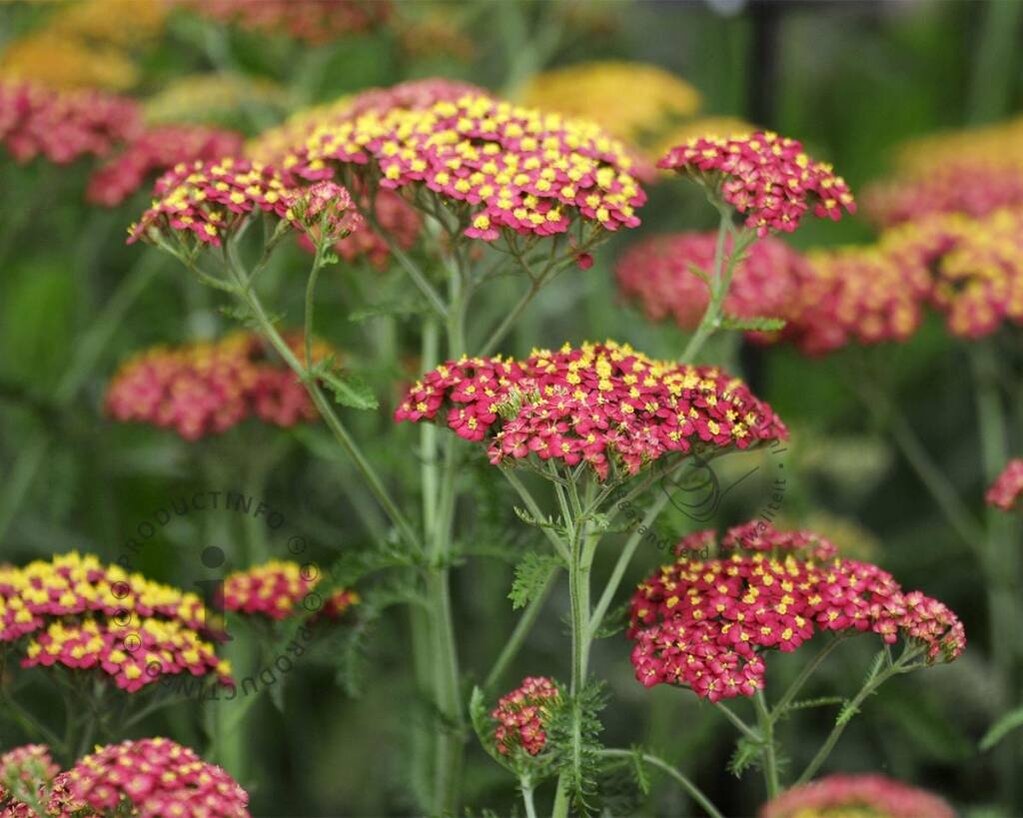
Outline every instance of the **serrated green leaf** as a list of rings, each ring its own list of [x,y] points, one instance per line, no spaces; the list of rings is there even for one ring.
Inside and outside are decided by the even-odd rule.
[[[347,407],[365,411],[378,409],[379,404],[371,389],[367,383],[359,377],[351,374],[340,375],[336,373],[324,371],[316,371],[317,376],[332,392],[337,403]]]
[[[525,606],[540,594],[552,576],[553,572],[562,564],[558,557],[528,551],[515,569],[515,576],[512,587],[508,595],[512,602],[514,610]]]
[[[786,327],[786,321],[782,319],[764,316],[744,317],[725,315],[722,319],[721,327],[725,329],[748,331],[771,332],[778,331]]]
[[[1023,726],[1023,706],[1002,716],[988,731],[980,741],[979,748],[983,751],[989,750],[995,746],[1010,732]]]
[[[649,795],[651,788],[649,777],[646,772],[642,749],[638,746],[632,747],[632,754],[631,758],[634,775],[638,786],[644,795]]]
[[[392,316],[413,315],[427,312],[429,308],[428,304],[420,300],[401,299],[370,306],[356,310],[349,314],[348,318],[350,322],[358,323],[374,318]]]

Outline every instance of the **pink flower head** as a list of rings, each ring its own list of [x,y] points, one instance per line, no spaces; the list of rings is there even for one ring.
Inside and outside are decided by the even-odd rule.
[[[502,697],[490,714],[496,723],[494,738],[496,748],[501,755],[509,755],[520,749],[531,756],[536,756],[544,749],[547,739],[546,727],[550,714],[550,708],[560,700],[560,691],[556,682],[546,677],[526,677],[519,687]]]
[[[44,745],[26,745],[14,749],[0,756],[0,818],[94,818],[98,818],[97,814],[80,802],[74,800],[67,789],[67,777],[53,760],[49,748]],[[40,816],[33,804],[43,805],[45,812]]]
[[[177,165],[158,179],[154,191],[157,197],[150,208],[144,212],[139,222],[129,228],[129,244],[145,237],[151,229],[191,233],[202,243],[220,247],[221,236],[236,229],[249,214],[264,211],[285,219],[296,193],[286,187],[275,170],[260,163],[226,157],[216,161]]]
[[[651,359],[627,346],[610,341],[573,348],[567,344],[556,352],[537,350],[528,359],[468,358],[448,362],[423,376],[411,389],[394,414],[397,421],[434,420],[443,410],[448,426],[464,439],[487,442],[491,462],[496,465],[532,457],[573,466],[585,461],[605,480],[613,463],[633,475],[649,463],[671,453],[733,446],[743,449],[760,442],[787,438],[787,429],[769,406],[755,397],[744,383],[716,367],[698,367]]]
[[[322,239],[329,242],[337,242],[360,228],[362,224],[362,218],[354,209],[351,197],[346,189],[332,181],[327,180],[315,183],[302,191],[296,196],[291,209],[292,217],[297,226],[312,240]]]
[[[127,693],[136,691],[167,676],[187,673],[193,676],[215,675],[222,684],[231,684],[229,665],[216,656],[203,602],[198,596],[154,583],[137,574],[129,575],[117,566],[104,566],[94,557],[72,553],[34,562],[22,568],[0,568],[0,642],[17,646],[23,667],[54,667],[101,672]]]
[[[314,564],[300,565],[296,562],[273,560],[264,564],[233,573],[226,578],[223,589],[224,608],[229,611],[261,615],[276,620],[282,620],[296,613],[321,613],[328,618],[338,619],[352,606],[359,602],[359,595],[352,590],[336,589],[326,601],[314,592],[321,579],[321,572]]]
[[[233,24],[242,29],[265,35],[276,35],[280,34],[315,45],[325,44],[341,38],[377,29],[388,21],[392,11],[390,0],[174,0],[177,5],[189,8],[210,19]]]
[[[197,125],[168,125],[145,129],[132,137],[118,154],[95,171],[90,179],[86,195],[90,202],[109,207],[115,206],[146,184],[155,175],[182,163],[191,165],[198,161],[209,162],[223,157],[240,155],[243,141],[242,135],[232,131],[220,130]]]
[[[630,170],[632,163],[624,147],[592,124],[520,107],[483,95],[467,94],[454,101],[443,100],[423,109],[392,108],[384,112],[371,110],[353,120],[321,126],[282,163],[287,172],[312,180],[332,177],[339,165],[367,180],[378,177],[381,187],[399,190],[427,190],[448,202],[467,204],[465,236],[491,241],[504,229],[532,237],[565,233],[576,218],[610,231],[640,224],[634,210],[645,202],[645,195]]]
[[[887,643],[894,643],[901,636],[926,648],[926,661],[954,661],[966,646],[962,623],[941,603],[917,592],[905,593],[889,574],[869,563],[838,558],[833,544],[809,531],[782,532],[759,520],[730,529],[720,541],[719,556],[701,560],[699,551],[714,544],[704,531],[685,539],[678,545],[676,562],[664,566],[642,583],[632,597],[629,636],[634,642],[632,657],[637,679],[647,687],[663,683],[685,686],[711,701],[750,695],[763,688],[768,651],[793,651],[819,631],[875,632]]]
[[[873,774],[845,775],[837,774],[792,788],[773,799],[760,810],[759,818],[853,818],[858,815],[867,818],[955,818],[955,812],[945,801],[935,795],[881,775]]]
[[[39,155],[56,164],[67,164],[85,155],[104,156],[116,145],[133,136],[141,126],[137,103],[127,98],[93,90],[59,91],[29,82],[15,81],[0,81],[0,142],[19,162],[26,162]]]
[[[853,197],[845,181],[834,174],[830,165],[813,160],[805,153],[800,142],[769,132],[757,132],[750,135],[727,138],[701,137],[672,148],[657,165],[701,180],[716,190],[719,186],[721,198],[746,217],[745,224],[762,236],[773,230],[791,232],[797,228],[805,213],[812,210],[815,216],[839,220],[843,210],[849,213],[856,212]]]
[[[639,301],[650,320],[660,320],[670,316],[685,330],[696,329],[709,302],[710,292],[707,284],[692,269],[709,276],[713,268],[717,236],[712,233],[678,233],[658,236],[633,244],[620,258],[616,268],[619,287],[622,293]],[[771,317],[787,319],[798,300],[801,286],[812,274],[805,258],[776,238],[767,236],[754,243],[736,268],[725,304],[726,313],[740,318]],[[755,339],[763,338],[763,333],[749,333]]]
[[[985,496],[986,504],[1010,512],[1019,509],[1023,495],[1023,459],[1016,458],[1009,461],[988,490]]]
[[[264,344],[256,334],[242,331],[228,335],[219,341],[192,343],[172,348],[161,346],[140,353],[123,364],[108,386],[105,409],[117,422],[137,422],[173,429],[184,439],[193,441],[205,436],[222,433],[250,418],[284,428],[317,419],[318,415],[303,385],[286,365],[268,357]],[[314,361],[322,360],[332,353],[327,345],[317,340],[314,347]],[[301,335],[292,333],[286,339],[297,354],[304,355]]]
[[[141,818],[249,818],[247,793],[221,768],[203,761],[194,751],[165,738],[147,738],[103,747],[82,759],[68,772],[68,783],[74,797],[98,812],[106,814],[126,807]]]

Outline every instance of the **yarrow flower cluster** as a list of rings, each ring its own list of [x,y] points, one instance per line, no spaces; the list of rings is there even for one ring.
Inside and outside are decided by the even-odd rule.
[[[25,81],[0,81],[0,143],[17,161],[26,162],[40,155],[55,164],[67,164],[83,156],[105,156],[117,144],[128,139],[139,130],[140,122],[137,104],[127,98],[92,90],[58,91]]]
[[[807,257],[811,271],[797,291],[783,336],[811,354],[827,352],[854,342],[864,344],[907,340],[919,327],[928,307],[943,314],[949,331],[960,338],[975,339],[994,333],[1006,320],[1023,325],[1023,209],[1007,208],[977,219],[956,213],[935,215],[885,230],[875,243],[810,252]]]
[[[853,196],[844,180],[834,174],[831,166],[811,159],[798,141],[769,132],[759,132],[746,136],[727,138],[701,137],[672,148],[657,166],[695,178],[714,190],[719,190],[721,198],[746,217],[745,224],[762,236],[773,231],[793,232],[809,210],[817,217],[839,220],[843,212],[855,213]]]
[[[1013,511],[1020,507],[1023,496],[1023,459],[1016,458],[1010,460],[986,493],[985,498],[987,504],[1009,512]]]
[[[753,694],[764,686],[767,650],[793,651],[819,631],[875,632],[889,645],[902,637],[924,647],[927,662],[956,660],[965,647],[965,630],[955,615],[943,604],[918,592],[903,592],[890,574],[871,564],[837,557],[834,545],[808,531],[783,532],[757,520],[731,529],[720,541],[721,556],[705,560],[692,556],[714,542],[713,532],[700,532],[683,539],[676,549],[677,561],[662,567],[638,587],[631,600],[629,636],[635,643],[631,656],[637,679],[647,687],[663,683],[690,687],[698,696],[714,701]]]
[[[131,138],[119,153],[96,170],[90,178],[86,196],[90,202],[110,207],[117,205],[144,185],[151,182],[151,177],[183,163],[207,162],[241,153],[243,138],[238,132],[189,125],[168,125],[145,129]]]
[[[705,448],[733,446],[744,449],[759,442],[786,438],[788,431],[769,405],[757,399],[743,382],[714,367],[698,367],[651,359],[627,346],[610,341],[573,348],[567,344],[558,351],[537,350],[526,360],[477,357],[448,362],[423,376],[411,389],[394,414],[398,421],[434,420],[444,409],[448,427],[470,442],[488,440],[489,460],[496,465],[534,456],[571,466],[585,461],[605,480],[613,463],[632,474],[662,456]]]
[[[776,797],[761,809],[758,818],[955,818],[955,812],[944,800],[932,794],[887,777],[873,774],[847,775],[837,774],[795,787]]]
[[[682,329],[692,330],[697,327],[709,303],[710,293],[707,283],[694,273],[693,268],[708,276],[713,268],[717,236],[713,233],[678,233],[658,236],[633,244],[621,257],[615,266],[620,292],[639,301],[650,320],[659,320],[671,316]],[[725,314],[742,318],[765,317],[788,319],[802,282],[812,274],[804,257],[776,238],[767,236],[754,243],[736,267],[725,303]],[[762,333],[749,333],[754,339],[762,337]],[[731,252],[731,240],[726,243],[726,252]]]
[[[216,161],[179,164],[158,179],[154,192],[158,198],[129,229],[129,243],[148,237],[150,229],[190,232],[202,243],[220,247],[222,237],[235,229],[250,214],[261,211],[271,213],[282,219],[289,217],[289,209],[296,194],[285,185],[277,171],[261,163],[227,157]]]
[[[390,19],[392,9],[389,0],[173,0],[177,5],[188,8],[210,19],[233,24],[240,28],[264,35],[284,34],[294,39],[313,44],[324,44],[342,37],[363,33],[380,27]]]
[[[221,683],[231,684],[229,663],[219,660],[208,638],[204,604],[198,596],[147,580],[139,574],[130,575],[117,566],[103,566],[95,556],[72,553],[34,562],[22,568],[0,567],[0,642],[18,645],[23,651],[22,667],[50,667],[58,665],[73,670],[101,670],[120,688],[132,693],[168,675],[187,673],[197,676],[216,673]]]
[[[74,799],[69,792],[67,773],[61,773],[60,768],[53,760],[50,750],[46,745],[33,744],[17,747],[0,756],[0,818],[71,818],[92,818],[97,815],[84,804]],[[40,815],[37,807],[42,807],[45,811]]]
[[[301,565],[292,561],[271,560],[267,563],[244,570],[231,573],[225,580],[223,588],[223,605],[226,610],[240,613],[262,615],[274,620],[283,620],[300,611],[303,600],[314,592],[321,579],[319,569],[312,565]],[[338,618],[359,601],[359,596],[354,590],[336,589],[326,600],[318,599],[316,610],[318,614],[331,619]]]
[[[645,195],[629,169],[632,163],[623,146],[592,124],[520,107],[485,96],[468,94],[455,101],[444,100],[420,110],[397,108],[386,112],[370,111],[353,120],[319,128],[283,162],[284,170],[306,180],[329,179],[342,164],[358,176],[379,172],[381,187],[393,189],[425,188],[445,199],[468,204],[468,224],[464,235],[489,241],[498,238],[502,228],[528,235],[547,236],[566,232],[576,215],[607,230],[639,225],[634,210],[645,201]]]
[[[942,133],[908,142],[897,152],[895,177],[870,186],[864,192],[863,201],[865,213],[876,223],[885,227],[937,214],[957,213],[980,218],[1000,208],[1023,206],[1023,116],[1013,119],[980,128]]]
[[[655,163],[675,147],[701,138],[716,139],[738,139],[745,138],[762,129],[740,118],[729,116],[710,116],[691,119],[677,125],[656,140],[649,150],[650,159]]]
[[[183,818],[249,818],[247,793],[225,770],[204,761],[192,750],[165,738],[147,738],[103,747],[78,761],[67,774],[68,786],[73,797],[103,815],[126,807],[137,818],[165,818],[172,816]]]
[[[552,708],[560,699],[561,693],[556,682],[546,677],[526,677],[519,687],[502,697],[490,714],[496,724],[493,735],[497,751],[502,755],[510,755],[520,749],[532,757],[542,752],[547,742],[546,725]]]
[[[160,346],[144,351],[125,363],[111,381],[106,395],[106,410],[116,421],[145,423],[174,430],[186,440],[196,440],[205,436],[222,433],[250,418],[282,427],[315,420],[318,416],[305,388],[288,367],[268,357],[265,345],[255,333],[235,332],[216,342],[198,342],[175,347]],[[304,355],[304,344],[299,334],[291,333],[286,338],[294,353]],[[317,341],[314,347],[314,362],[327,358],[333,352],[325,343]]]
[[[701,97],[697,90],[687,82],[654,65],[622,61],[596,61],[580,63],[537,74],[523,91],[522,100],[528,106],[594,121],[618,138],[634,142],[663,127],[674,119],[690,116],[700,109]]]

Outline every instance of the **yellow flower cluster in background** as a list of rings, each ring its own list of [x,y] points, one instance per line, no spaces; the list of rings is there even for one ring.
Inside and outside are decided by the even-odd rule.
[[[0,60],[0,76],[31,80],[55,88],[100,88],[121,91],[132,87],[138,83],[139,72],[134,60],[133,50],[150,41],[162,31],[166,10],[162,0],[79,0],[78,2],[55,4],[56,8],[41,28],[9,43]]]
[[[691,116],[699,110],[701,103],[700,93],[687,82],[656,66],[641,63],[620,61],[595,61],[582,63],[537,74],[520,96],[524,105],[591,120],[597,123],[614,136],[632,142],[639,142],[646,134],[659,131],[674,120]]]
[[[911,140],[902,144],[896,154],[896,163],[899,170],[910,175],[925,176],[937,168],[948,165],[962,164],[964,160],[1016,167],[1023,165],[1023,116],[983,127],[943,132]]]
[[[200,73],[183,76],[166,85],[162,90],[148,98],[143,105],[145,119],[152,124],[194,121],[221,121],[224,117],[238,112],[250,105],[280,109],[287,107],[287,93],[283,87],[273,81],[232,74]]]

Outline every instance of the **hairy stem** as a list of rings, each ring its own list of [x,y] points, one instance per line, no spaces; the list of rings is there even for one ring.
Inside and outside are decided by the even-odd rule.
[[[762,741],[761,750],[762,769],[768,798],[774,798],[780,790],[778,765],[774,737],[774,724],[765,700],[763,689],[757,691],[754,701]]]

